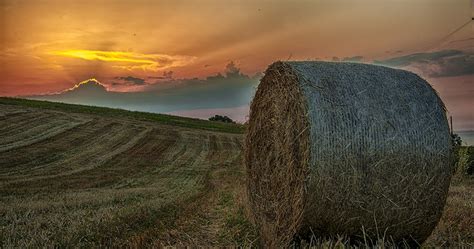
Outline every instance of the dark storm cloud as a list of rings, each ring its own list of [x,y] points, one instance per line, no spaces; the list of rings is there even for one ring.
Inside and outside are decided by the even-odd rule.
[[[241,72],[240,68],[233,62],[228,62],[223,73],[217,73],[204,79],[193,78],[187,79],[174,79],[170,70],[154,82],[145,81],[141,92],[123,92],[99,91],[95,94],[90,94],[84,95],[74,91],[67,95],[60,94],[56,95],[40,96],[32,96],[31,98],[48,100],[110,107],[153,112],[170,112],[182,110],[186,110],[240,107],[249,103],[258,84],[261,74],[255,74],[255,76],[251,77]],[[117,79],[109,84],[122,85],[136,77],[127,76],[129,77],[117,77]]]
[[[466,55],[449,58],[438,62],[439,68],[432,72],[430,76],[435,77],[446,77],[466,75],[470,75],[474,74],[474,54],[464,54]]]
[[[378,61],[374,61],[374,64],[378,64],[393,67],[404,67],[411,66],[420,69],[425,74],[431,77],[446,77],[468,75],[474,74],[474,55],[473,53],[456,50],[443,50],[441,51],[422,53],[417,53]]]
[[[126,82],[124,83],[135,85],[145,85],[146,83],[144,79],[139,78],[131,76],[126,76],[128,77],[116,77],[116,79],[122,80]]]

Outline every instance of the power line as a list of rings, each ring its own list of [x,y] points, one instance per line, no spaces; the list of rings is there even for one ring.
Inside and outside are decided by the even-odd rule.
[[[472,22],[473,19],[470,20],[460,26],[455,30],[445,36],[437,42],[435,43],[439,45],[428,50],[430,50],[436,48],[444,44],[446,40],[447,40],[452,36],[461,30],[465,27]]]
[[[427,51],[432,50],[441,46],[452,36],[460,31],[464,28],[474,20],[474,16],[471,16],[471,19],[461,25],[453,31],[448,34],[444,36],[435,43],[434,44],[434,45],[427,49],[424,50]],[[471,0],[470,2],[470,6],[471,12],[472,12],[474,0]]]

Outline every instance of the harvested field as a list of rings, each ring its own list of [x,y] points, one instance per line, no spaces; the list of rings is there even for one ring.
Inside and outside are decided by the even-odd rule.
[[[201,129],[191,129],[186,124],[182,126],[157,121],[154,117],[139,120],[125,112],[113,111],[115,115],[109,115],[110,109],[94,109],[94,113],[87,112],[87,106],[67,111],[67,105],[55,104],[50,108],[43,102],[38,103],[29,101],[24,105],[18,100],[12,104],[6,99],[0,98],[0,144],[6,144],[6,137],[9,141],[22,142],[11,137],[26,139],[35,135],[30,130],[40,126],[43,136],[39,139],[0,152],[0,248],[73,247],[156,247],[169,245],[244,246],[259,245],[260,241],[253,226],[246,217],[244,182],[246,176],[242,162],[243,135],[234,133],[236,129],[213,131],[214,124],[199,123]],[[470,231],[474,230],[474,181],[457,177],[453,182],[441,222],[425,244],[429,246],[473,246],[474,239]],[[75,124],[69,129],[64,129],[55,134],[50,131],[64,124]],[[335,245],[334,241],[307,242],[316,246]],[[173,117],[179,125],[181,119]]]
[[[221,132],[213,132],[151,122],[81,113],[65,113],[59,111],[1,104],[0,133],[0,148],[0,247],[40,247],[48,245],[63,246],[70,245],[87,247],[92,246],[155,246],[185,244],[218,245],[239,244],[251,244],[255,237],[251,225],[243,216],[242,194],[241,135]],[[237,219],[237,224],[228,224],[228,219]],[[246,234],[241,235],[240,231],[245,228]]]

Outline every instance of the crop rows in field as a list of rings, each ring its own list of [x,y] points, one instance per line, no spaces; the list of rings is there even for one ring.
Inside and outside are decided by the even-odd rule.
[[[0,128],[0,152],[6,151],[32,144],[49,138],[62,133],[77,126],[88,122],[88,120],[58,113],[38,113],[31,111],[19,110],[15,111],[14,109],[6,108],[4,106],[0,106],[2,110],[0,118],[2,125]]]
[[[33,247],[65,243],[69,245],[129,245],[138,238],[139,244],[149,240],[162,243],[173,239],[166,232],[178,219],[177,212],[185,207],[184,203],[194,203],[201,197],[210,196],[210,186],[215,183],[214,178],[216,170],[227,169],[240,172],[241,135],[210,132],[115,118],[105,118],[94,115],[69,114],[31,109],[22,110],[2,107],[3,114],[0,118],[0,199],[0,217],[0,240],[7,246]],[[214,233],[221,225],[208,225]]]

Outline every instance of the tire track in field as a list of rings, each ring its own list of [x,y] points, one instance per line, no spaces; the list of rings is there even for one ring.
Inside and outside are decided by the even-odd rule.
[[[51,137],[55,136],[81,125],[84,125],[92,120],[59,120],[54,122],[50,122],[46,124],[33,127],[26,132],[2,138],[0,142],[0,152],[2,152],[33,144],[47,139]]]
[[[81,148],[75,148],[67,153],[73,155],[47,165],[43,165],[29,170],[15,179],[6,180],[4,185],[20,185],[37,181],[41,181],[74,174],[92,169],[100,166],[110,160],[114,157],[124,152],[132,147],[150,132],[152,128],[135,127],[123,125],[119,125],[119,129],[114,130],[113,136],[102,136],[97,139],[101,140],[100,144],[90,143]]]
[[[101,154],[106,155],[115,150],[114,146],[120,146],[128,141],[139,132],[135,129],[127,129],[125,125],[112,121],[97,119],[89,124],[78,127],[60,136],[56,136],[42,142],[34,145],[0,154],[0,163],[7,164],[13,164],[9,168],[0,174],[0,180],[14,180],[45,175],[55,175],[60,172],[75,170],[93,162],[95,160],[100,159]],[[22,160],[19,164],[15,163],[15,159],[19,157],[19,154],[33,154],[26,160]]]
[[[91,142],[101,142],[96,139],[102,135],[107,134],[112,128],[119,124],[105,121],[99,121],[96,119],[89,123],[78,126],[58,136],[54,136],[40,142],[28,146],[5,152],[0,153],[0,176],[5,175],[14,175],[21,172],[22,170],[27,171],[33,168],[51,163],[62,159],[68,156],[69,152],[75,147],[80,148],[87,146]]]
[[[226,134],[225,139],[221,140],[221,146],[219,150],[220,150],[227,154],[227,158],[223,161],[225,167],[226,166],[230,166],[243,163],[241,156],[241,153],[243,149],[242,145],[241,136],[232,135]]]
[[[196,210],[200,210],[197,214],[195,213],[190,216],[179,218],[187,220],[181,222],[188,222],[190,221],[197,224],[195,226],[200,228],[199,231],[193,231],[199,235],[187,241],[187,244],[200,245],[210,245],[217,246],[219,241],[216,241],[215,238],[219,238],[225,225],[225,215],[222,214],[222,209],[219,202],[219,192],[223,190],[226,186],[224,184],[219,172],[226,171],[230,163],[235,160],[235,151],[232,151],[235,147],[231,138],[226,135],[222,135],[218,136],[212,136],[212,152],[210,155],[209,161],[212,165],[212,170],[209,175],[208,183],[210,191],[205,197],[203,201],[196,203]]]
[[[161,233],[157,234],[154,226],[136,233],[133,237],[138,238],[142,241],[150,241],[155,245],[178,244],[186,238],[193,240],[197,238],[190,238],[186,232],[196,233],[190,230],[201,224],[196,224],[199,217],[194,216],[201,213],[200,207],[209,200],[209,194],[215,190],[210,184],[212,172],[216,163],[211,160],[218,160],[222,157],[226,157],[225,153],[222,154],[218,151],[220,147],[220,136],[209,133],[194,133],[187,131],[180,131],[178,141],[173,148],[164,153],[165,159],[161,167],[156,170],[155,181],[157,183],[151,185],[157,190],[161,205],[177,205],[180,211],[172,218],[178,227],[176,228],[177,232],[172,235],[165,231]],[[162,218],[169,219],[169,217],[158,217],[152,222],[156,222],[158,227],[162,226],[160,223]],[[181,225],[186,226],[182,229]],[[185,224],[181,224],[184,220]]]
[[[163,158],[163,153],[172,147],[176,142],[177,131],[167,131],[165,134],[162,129],[154,128],[150,128],[152,129],[146,136],[142,136],[136,144],[126,151],[116,156],[99,167],[94,168],[76,173],[56,176],[48,181],[38,181],[29,184],[30,188],[41,189],[42,192],[50,192],[68,190],[74,190],[90,188],[104,188],[111,187],[115,189],[120,189],[134,187],[140,187],[150,182],[145,179],[158,166]]]
[[[168,150],[164,155],[161,165],[153,171],[153,179],[154,183],[149,186],[157,188],[162,196],[177,196],[181,195],[190,197],[202,190],[204,183],[204,179],[211,166],[205,162],[207,153],[209,152],[209,139],[207,133],[194,133],[186,130],[179,132],[178,140],[174,147]]]
[[[226,227],[227,207],[222,206],[220,198],[222,193],[228,191],[232,192],[241,186],[234,181],[228,180],[233,178],[226,176],[229,170],[240,170],[241,155],[240,146],[234,138],[236,136],[220,135],[211,135],[207,138],[209,141],[209,152],[206,156],[206,161],[209,167],[209,169],[204,180],[206,187],[201,193],[202,195],[196,201],[187,204],[187,208],[178,215],[175,222],[177,227],[173,233],[166,233],[154,238],[154,245],[164,245],[168,244],[177,245],[210,246],[227,245],[216,239],[221,237],[227,229]],[[187,235],[192,233],[192,237]]]
[[[78,119],[74,116],[68,115],[61,115],[57,113],[44,112],[38,113],[31,112],[27,112],[22,114],[10,116],[0,119],[0,124],[3,124],[0,127],[0,134],[10,136],[16,135],[33,128],[46,125],[50,123],[57,123],[63,121],[74,121]]]
[[[3,119],[0,119],[0,136],[11,136],[20,133],[29,129],[45,121],[52,120],[57,116],[51,113],[41,112],[36,113],[32,112],[27,112],[22,114],[4,117]]]
[[[208,194],[208,198],[197,209],[201,211],[194,218],[196,223],[201,223],[198,237],[201,240],[191,241],[191,244],[209,245],[208,244],[216,246],[221,245],[239,245],[234,239],[235,228],[228,227],[227,222],[228,217],[234,215],[242,205],[238,196],[243,189],[243,176],[237,176],[244,173],[241,166],[242,160],[242,154],[240,137],[233,135],[222,135],[219,141],[217,151],[219,151],[216,165],[210,176],[210,184],[212,191]],[[193,219],[192,216],[186,219]]]
[[[124,154],[117,157],[107,163],[103,168],[105,167],[111,171],[117,177],[110,184],[115,183],[114,188],[119,188],[143,186],[154,183],[154,171],[158,168],[162,166],[165,154],[170,150],[175,147],[178,141],[179,133],[173,129],[166,129],[158,126],[153,128],[149,135],[139,143]],[[123,179],[122,175],[128,175],[127,179]]]
[[[0,104],[0,118],[7,116],[20,114],[23,113],[27,112],[27,110],[21,109],[15,106],[7,105]]]
[[[3,107],[0,110],[0,120],[5,119],[8,117],[9,118],[23,114],[28,112],[27,110],[23,110],[11,109],[11,111],[6,110],[2,109],[5,107],[1,106]]]

